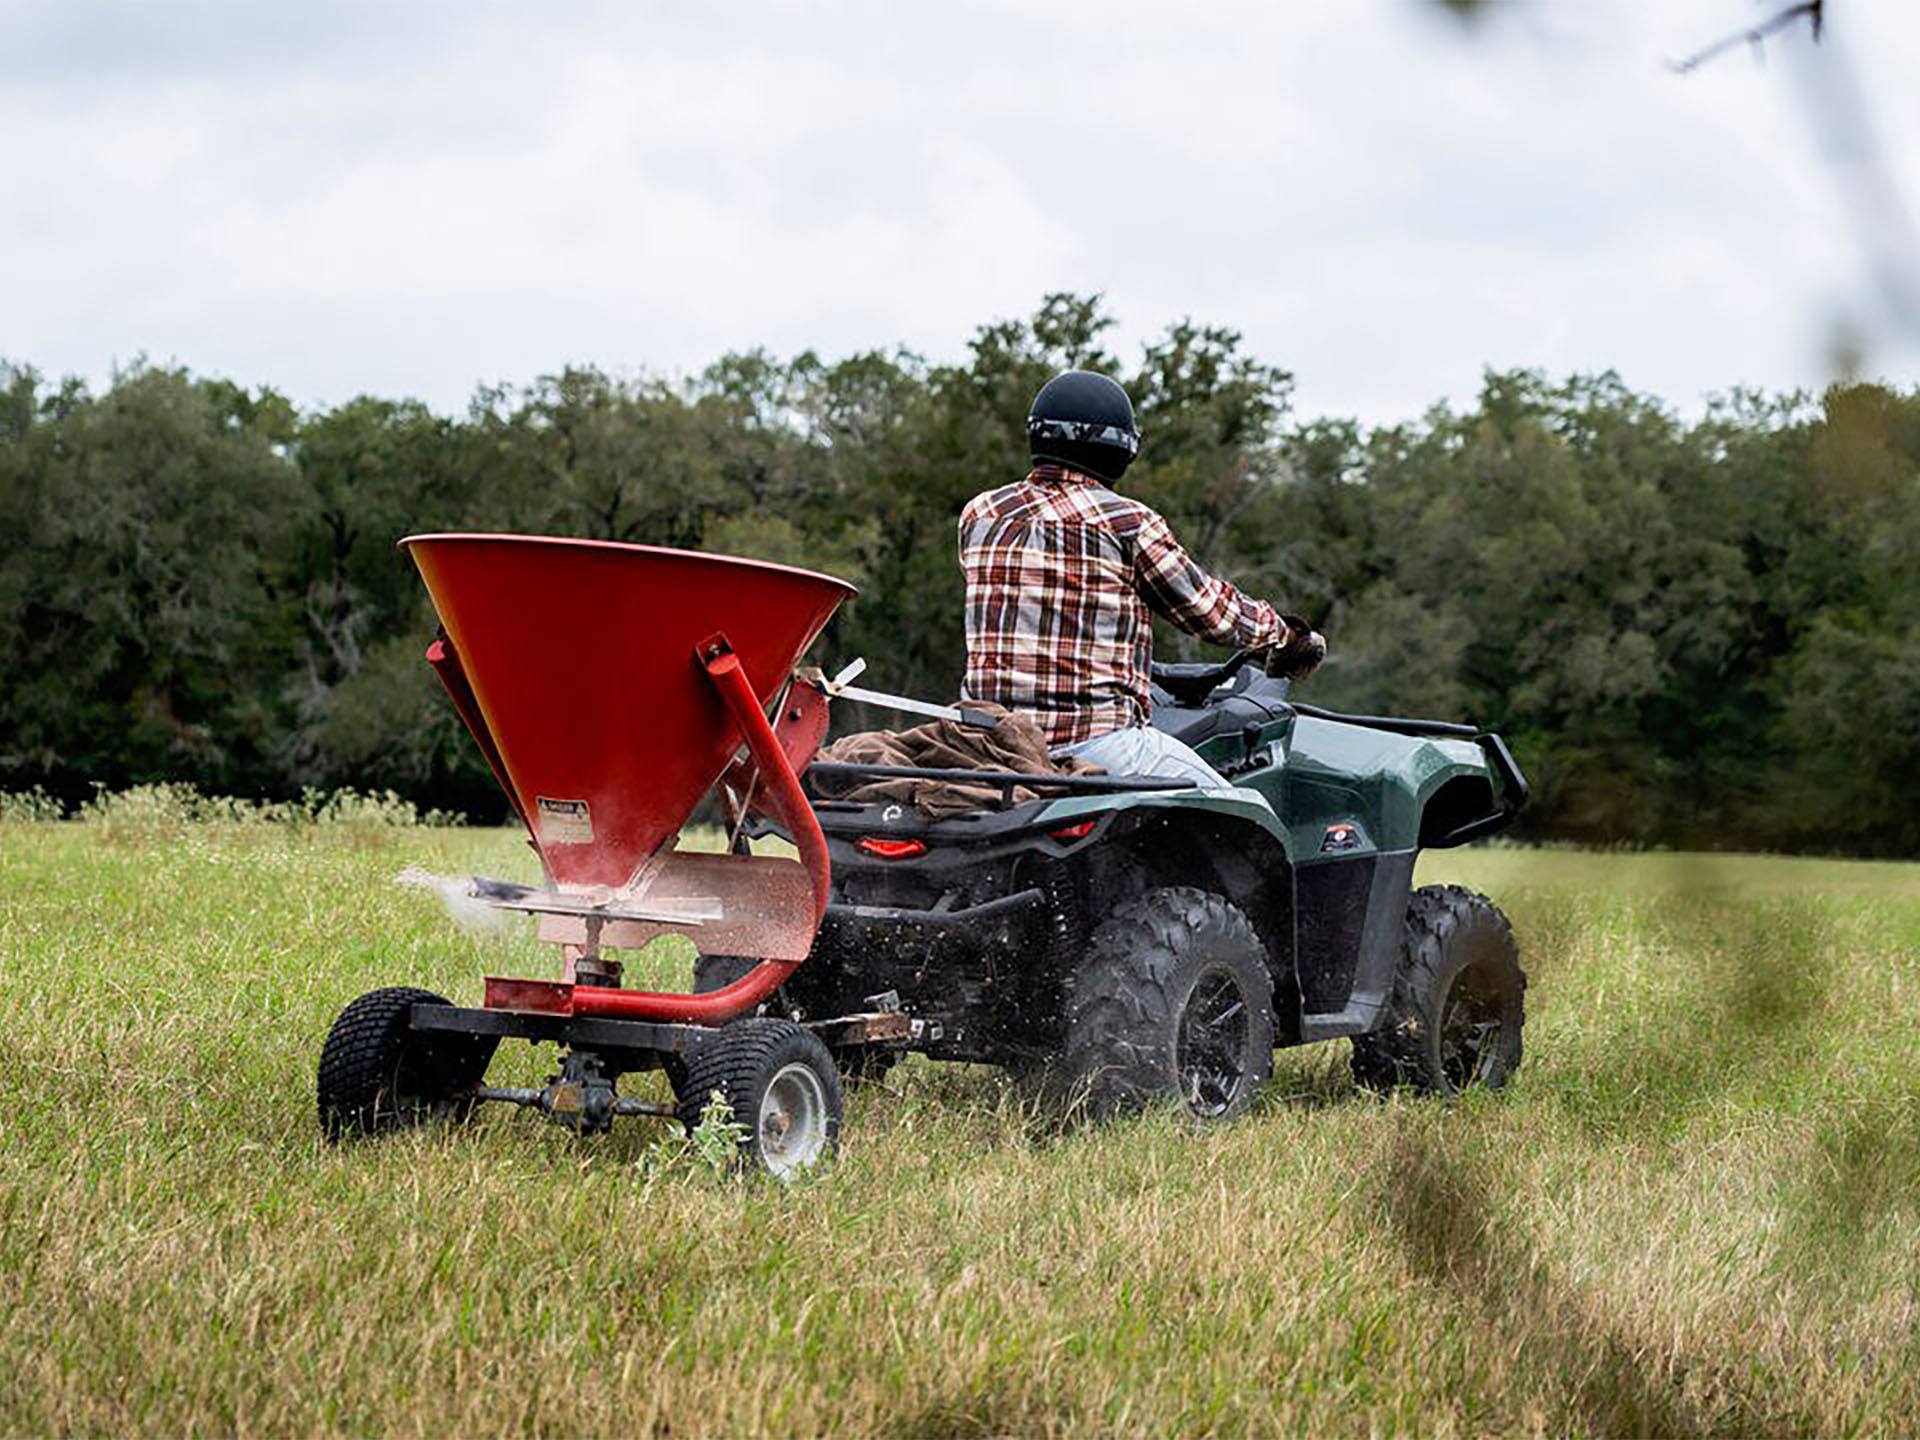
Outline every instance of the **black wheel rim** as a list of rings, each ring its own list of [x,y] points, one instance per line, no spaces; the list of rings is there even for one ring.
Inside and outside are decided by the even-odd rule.
[[[1504,1023],[1504,1001],[1499,989],[1477,965],[1461,971],[1450,986],[1442,1008],[1439,1027],[1441,1069],[1450,1088],[1458,1091],[1495,1078],[1499,1061],[1501,1034]]]
[[[398,1128],[427,1123],[444,1117],[449,1107],[445,1102],[425,1092],[418,1077],[406,1062],[402,1061],[396,1065],[392,1080],[381,1092],[377,1102],[376,1118],[379,1123]]]
[[[1183,1097],[1190,1112],[1202,1118],[1215,1118],[1232,1110],[1247,1088],[1248,1056],[1251,1025],[1245,996],[1237,979],[1222,966],[1205,970],[1194,985],[1182,1012],[1177,1032],[1176,1063]]]
[[[391,1081],[382,1091],[383,1112],[378,1118],[398,1128],[457,1119],[471,1112],[473,1102],[470,1091],[479,1080],[465,1081],[463,1058],[429,1045],[413,1044],[406,1046],[396,1062]]]

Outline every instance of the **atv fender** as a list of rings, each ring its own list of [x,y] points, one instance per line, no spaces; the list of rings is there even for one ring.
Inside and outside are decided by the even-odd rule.
[[[1045,811],[1045,824],[1057,831],[1092,819],[1100,824],[1098,842],[1127,861],[1111,882],[1117,893],[1098,898],[1103,910],[1131,899],[1117,890],[1173,885],[1198,887],[1223,896],[1241,910],[1261,937],[1273,982],[1276,1044],[1295,1043],[1301,1030],[1300,986],[1297,972],[1294,867],[1287,833],[1270,808],[1254,792],[1243,790],[1183,790],[1065,799]]]
[[[1505,826],[1526,798],[1526,784],[1500,737],[1460,725],[1429,734],[1407,728],[1430,723],[1304,715],[1297,722],[1282,775],[1280,805],[1289,820],[1295,866],[1296,964],[1302,995],[1304,1040],[1365,1033],[1383,1021],[1394,981],[1417,853],[1420,849],[1455,845]]]

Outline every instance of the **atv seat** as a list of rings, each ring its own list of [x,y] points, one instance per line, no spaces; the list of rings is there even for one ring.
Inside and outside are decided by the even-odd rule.
[[[1153,666],[1152,703],[1151,725],[1190,746],[1197,746],[1216,735],[1241,733],[1250,724],[1262,724],[1285,718],[1293,713],[1286,699],[1290,683],[1283,678],[1269,677],[1252,668],[1239,668],[1229,684],[1194,695],[1192,681],[1183,673],[1218,672],[1225,666]]]

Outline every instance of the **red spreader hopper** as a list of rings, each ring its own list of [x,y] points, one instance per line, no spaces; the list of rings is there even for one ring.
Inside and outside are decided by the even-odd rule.
[[[713,1024],[741,1014],[769,995],[808,952],[826,903],[829,875],[824,840],[797,780],[826,732],[826,696],[816,685],[794,680],[794,665],[853,587],[829,576],[768,563],[646,546],[518,535],[437,534],[401,541],[417,564],[443,627],[428,656],[533,840],[546,874],[544,888],[475,879],[471,894],[494,905],[539,914],[541,936],[566,947],[566,982],[488,979],[489,1008]],[[666,932],[687,934],[701,952],[760,958],[761,966],[722,990],[699,996],[626,991],[602,948],[635,948]],[[670,845],[702,797],[725,773],[733,800],[768,810],[794,837],[801,859],[680,853]]]

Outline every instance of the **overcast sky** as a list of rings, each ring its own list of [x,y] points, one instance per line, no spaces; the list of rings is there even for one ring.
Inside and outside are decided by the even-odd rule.
[[[1760,66],[1738,51],[1682,79],[1661,63],[1769,12],[1745,0],[1519,0],[1467,31],[1426,0],[1294,0],[1256,4],[812,3],[289,3],[285,0],[0,0],[0,132],[9,143],[0,224],[0,357],[98,380],[139,353],[327,405],[368,390],[460,409],[477,381],[524,381],[573,361],[624,372],[693,370],[732,347],[839,354],[902,343],[935,359],[957,358],[980,322],[1029,313],[1048,290],[1101,291],[1119,319],[1123,354],[1179,316],[1241,329],[1255,354],[1296,371],[1300,412],[1405,419],[1440,397],[1470,398],[1484,365],[1607,369],[1688,409],[1731,385],[1816,386],[1828,377],[1836,324],[1861,332],[1868,371],[1914,384],[1920,349],[1890,326],[1814,131],[1785,41]],[[1901,187],[1920,195],[1920,10],[1908,0],[1830,0],[1832,40],[1809,63],[1848,62]]]

